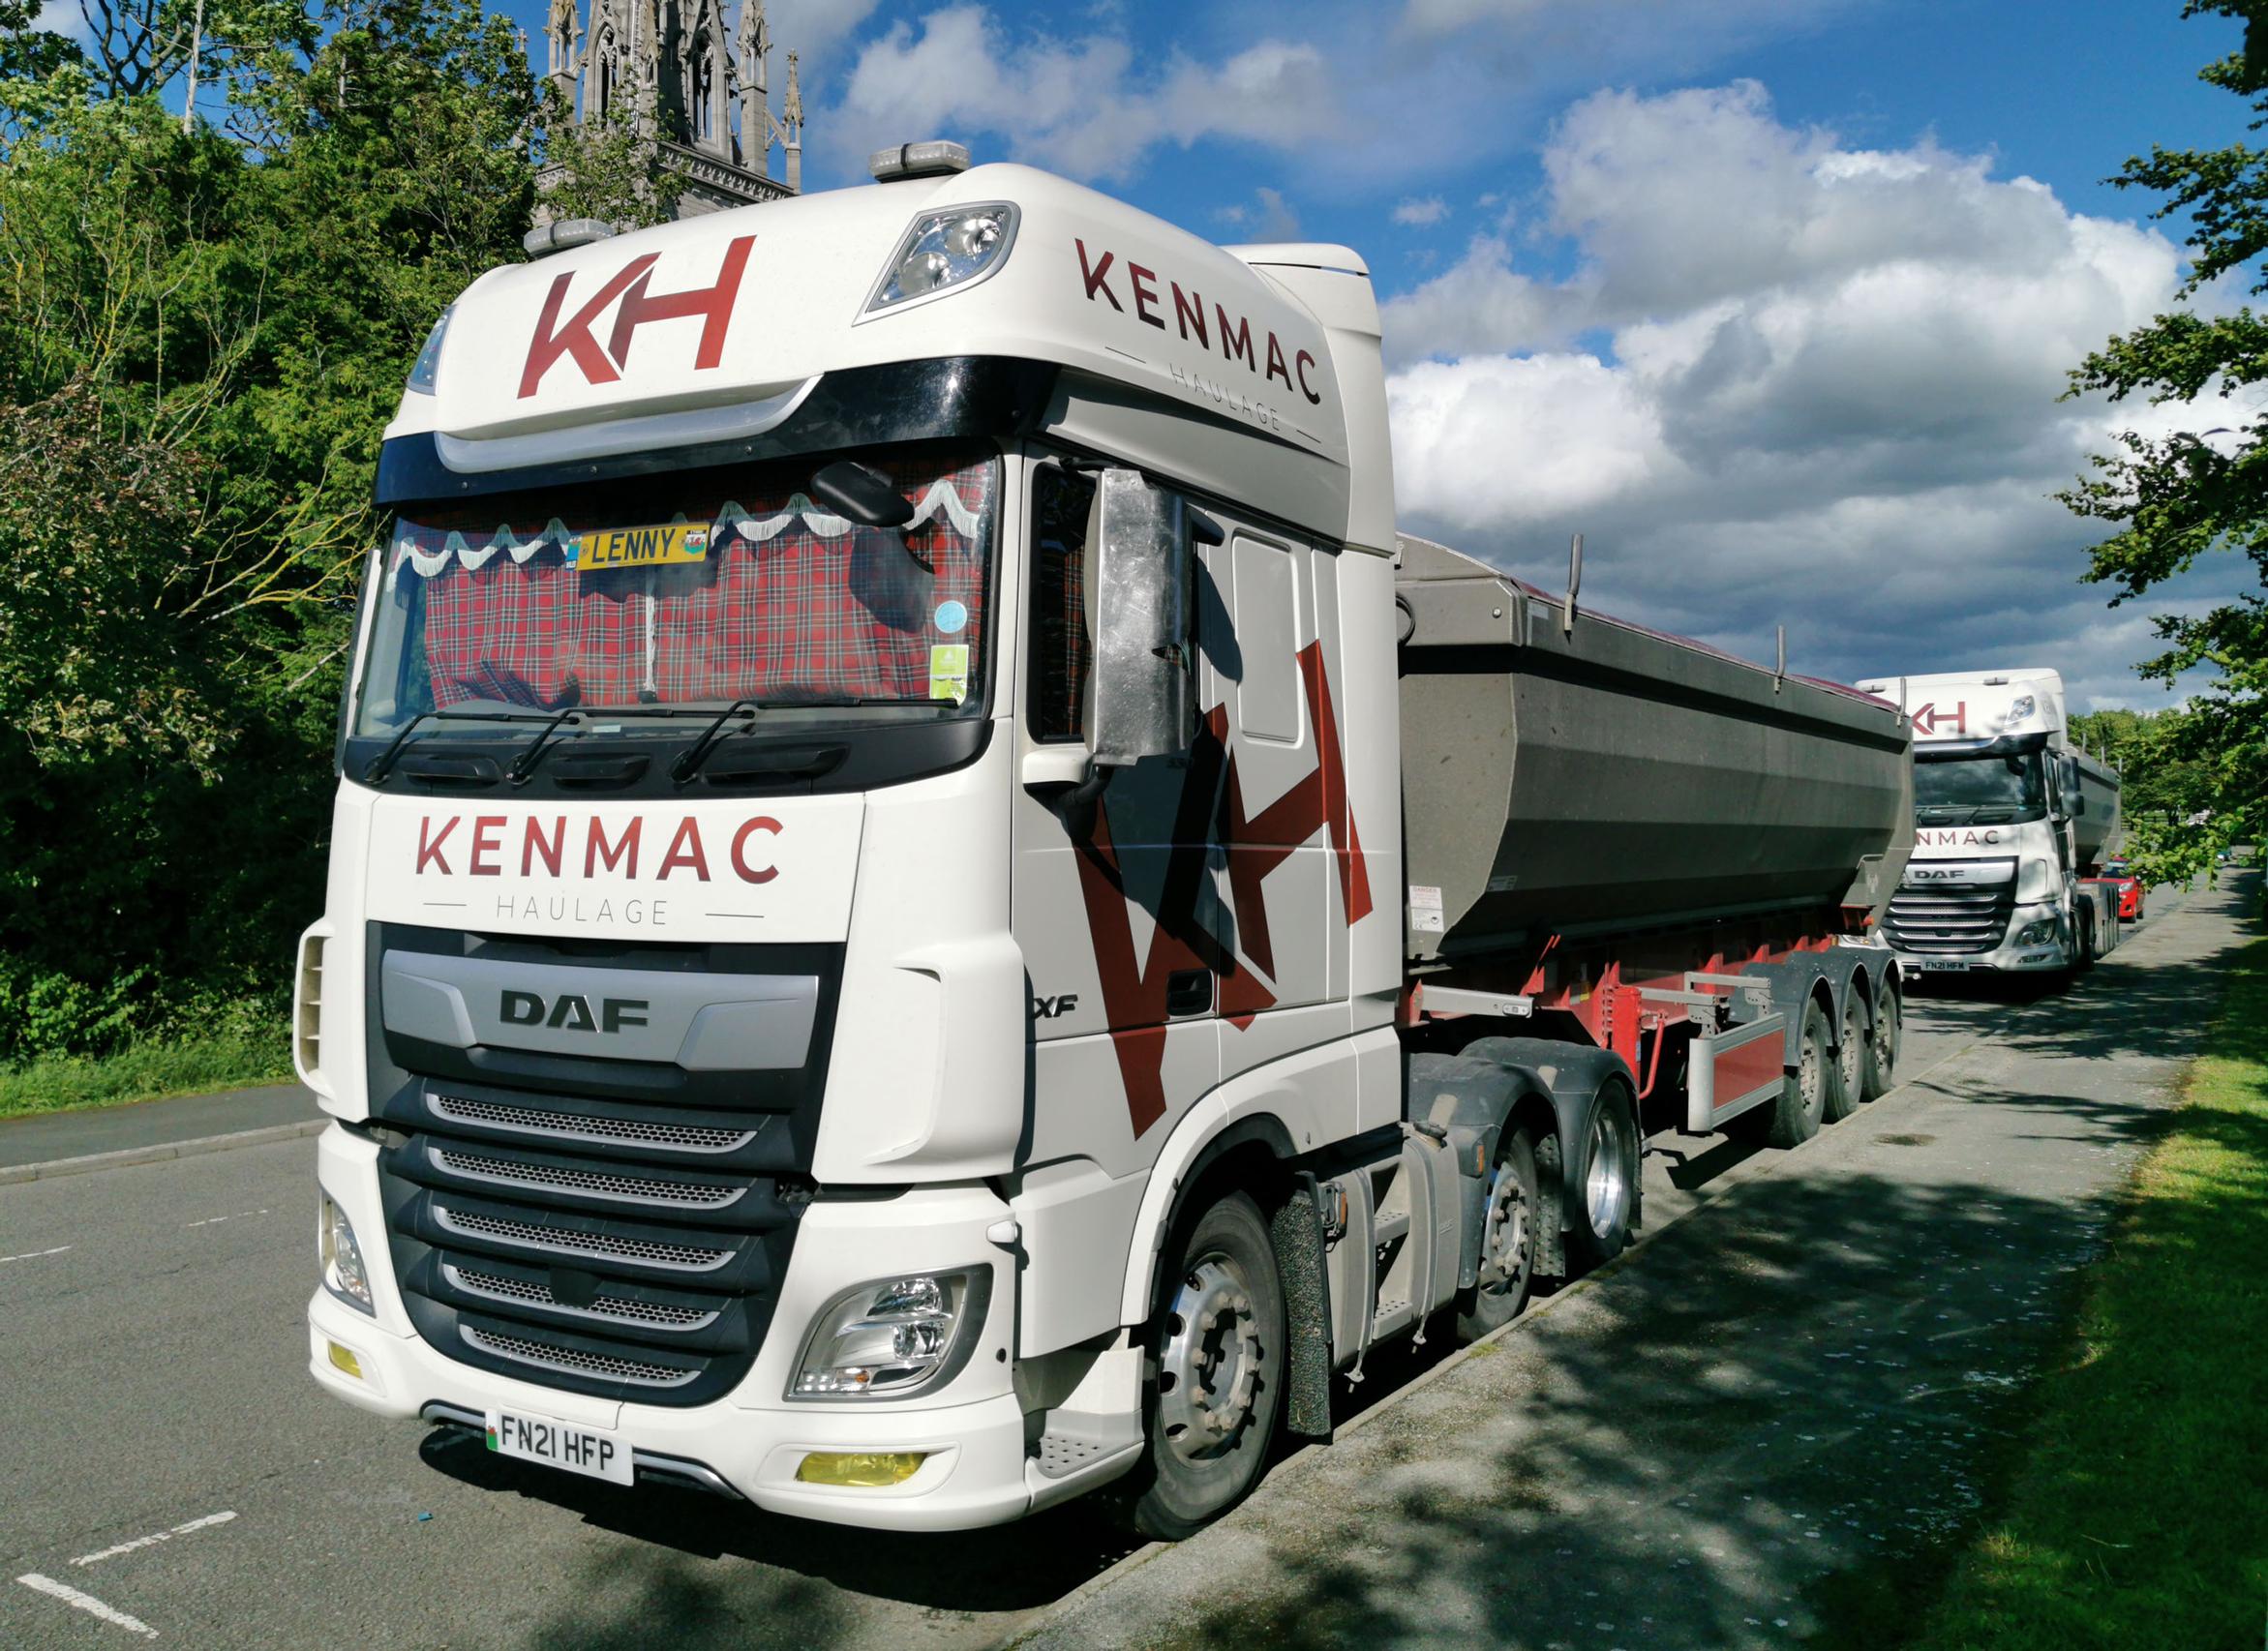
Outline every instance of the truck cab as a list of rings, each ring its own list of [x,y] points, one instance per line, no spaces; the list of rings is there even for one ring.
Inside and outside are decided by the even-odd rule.
[[[616,1477],[677,1477],[808,1516],[920,1529],[1007,1520],[1124,1470],[1139,1446],[1141,1363],[1126,1328],[1152,1315],[1153,1256],[1180,1171],[1230,1128],[1315,1147],[1398,1119],[1399,900],[1393,707],[1392,501],[1375,302],[1360,258],[1337,247],[1218,248],[1047,173],[899,153],[885,181],[614,236],[479,278],[437,326],[384,438],[378,487],[387,534],[371,567],[344,723],[327,908],[300,946],[297,1065],[337,1124],[320,1141],[325,1281],[310,1305],[314,1376],[367,1410],[480,1425],[503,1450],[559,1440]],[[1222,1447],[1258,1449],[1214,1405]]]
[[[1922,974],[1986,973],[2060,977],[2083,968],[2118,943],[2118,907],[2086,880],[2117,818],[2117,777],[2068,740],[2063,681],[2053,669],[2020,669],[1887,678],[1860,685],[1898,702],[1912,720],[1915,736],[1915,846],[1904,879],[1885,916],[1884,933],[1905,967]]]

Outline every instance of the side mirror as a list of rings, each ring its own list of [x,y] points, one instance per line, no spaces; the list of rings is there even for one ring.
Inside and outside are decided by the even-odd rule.
[[[2067,753],[2057,757],[2057,772],[2064,804],[2064,811],[2070,818],[2077,818],[2085,814],[2085,802],[2080,781],[2080,773],[2076,758]]]
[[[1085,587],[1091,654],[1084,720],[1093,760],[1100,766],[1129,766],[1144,758],[1178,754],[1194,744],[1191,640],[1191,538],[1189,513],[1179,495],[1151,485],[1134,469],[1106,468],[1100,472],[1090,512]]]

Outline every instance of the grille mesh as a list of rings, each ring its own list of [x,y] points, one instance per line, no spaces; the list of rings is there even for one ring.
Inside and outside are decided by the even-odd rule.
[[[1981,887],[1902,888],[1893,895],[1885,916],[1885,932],[1896,948],[1914,954],[1958,955],[1989,952],[2000,946],[2013,909],[2014,885],[2011,883]]]
[[[717,1316],[713,1310],[604,1295],[595,1296],[588,1308],[559,1302],[551,1288],[540,1282],[452,1266],[447,1270],[454,1282],[474,1293],[549,1307],[673,1329],[691,1329],[711,1321]]]
[[[712,1268],[729,1259],[731,1251],[667,1244],[610,1234],[558,1228],[436,1205],[436,1212],[442,1225],[462,1233],[559,1252],[611,1258],[658,1266],[697,1269]]]
[[[538,1110],[455,1096],[434,1095],[429,1102],[438,1115],[458,1122],[570,1138],[579,1137],[711,1153],[729,1151],[752,1139],[755,1131]]]
[[[453,1173],[494,1182],[553,1187],[603,1197],[715,1209],[731,1203],[741,1195],[743,1187],[597,1173],[556,1165],[525,1162],[435,1147],[433,1155],[441,1167]]]
[[[655,1387],[679,1387],[695,1379],[699,1371],[530,1340],[467,1325],[460,1328],[469,1344],[497,1356],[526,1364],[573,1371],[582,1375]]]

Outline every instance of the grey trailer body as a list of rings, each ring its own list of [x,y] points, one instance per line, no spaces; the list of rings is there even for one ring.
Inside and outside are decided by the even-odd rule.
[[[1407,881],[1416,891],[1409,948],[1419,961],[1515,948],[1541,935],[1588,936],[1846,905],[1876,916],[1897,886],[1913,842],[1911,728],[1890,704],[1834,685],[1778,674],[1681,639],[1578,610],[1568,629],[1563,605],[1454,550],[1404,535],[1397,595],[1405,615],[1401,683]]]

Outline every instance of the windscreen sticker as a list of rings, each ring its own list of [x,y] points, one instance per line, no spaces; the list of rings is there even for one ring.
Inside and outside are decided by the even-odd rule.
[[[962,703],[967,698],[970,651],[967,645],[935,645],[930,650],[928,698],[932,699]]]
[[[935,610],[934,618],[935,627],[941,633],[947,635],[956,635],[965,628],[969,619],[969,609],[960,600],[949,599],[939,604]]]

